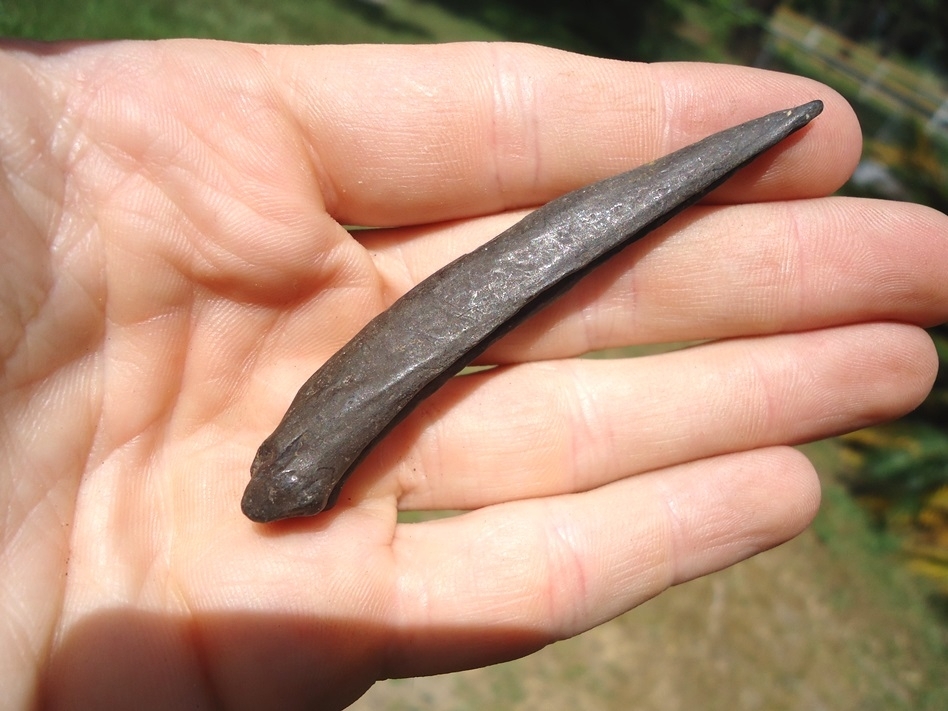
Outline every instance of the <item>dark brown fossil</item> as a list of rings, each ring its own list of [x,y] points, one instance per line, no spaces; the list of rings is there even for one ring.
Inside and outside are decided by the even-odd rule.
[[[745,164],[809,122],[822,111],[822,102],[814,101],[796,108],[773,113],[718,133],[643,166],[564,195],[539,208],[483,246],[455,260],[412,289],[364,327],[302,386],[276,430],[261,444],[251,467],[251,478],[240,504],[245,515],[258,523],[315,514],[333,506],[346,479],[368,452],[422,400],[430,395],[501,336],[574,285],[586,273],[701,198]]]

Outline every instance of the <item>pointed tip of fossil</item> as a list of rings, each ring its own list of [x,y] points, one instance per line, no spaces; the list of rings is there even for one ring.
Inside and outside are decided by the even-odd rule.
[[[752,131],[758,132],[768,147],[772,145],[807,125],[823,111],[824,105],[821,100],[814,100],[804,104],[772,113],[755,120],[750,121],[742,126],[753,127]]]
[[[789,116],[796,117],[803,121],[804,124],[809,122],[823,111],[824,105],[822,101],[817,99],[801,105],[795,108],[791,109],[787,112]]]

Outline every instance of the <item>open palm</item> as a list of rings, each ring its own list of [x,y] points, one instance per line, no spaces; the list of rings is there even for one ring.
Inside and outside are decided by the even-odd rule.
[[[42,47],[8,45],[0,56],[2,196],[2,518],[0,672],[11,706],[41,701],[55,707],[343,708],[381,677],[445,672],[518,656],[601,623],[673,585],[733,563],[794,536],[810,521],[819,500],[819,484],[807,460],[785,446],[895,416],[913,407],[929,389],[937,362],[921,326],[948,319],[948,221],[920,207],[822,197],[843,183],[859,155],[859,130],[847,105],[831,91],[805,79],[719,65],[625,65],[523,46],[463,45],[420,48],[276,48],[193,42]],[[531,207],[565,191],[656,157],[729,125],[818,97],[828,104],[822,117],[695,208],[619,257],[552,307],[496,345],[484,360],[505,367],[453,381],[416,411],[360,467],[334,510],[314,518],[260,527],[240,515],[239,502],[255,449],[274,427],[300,384],[371,317],[437,267],[497,234]],[[645,342],[710,340],[689,350],[625,361],[575,360],[588,350]],[[471,509],[466,515],[419,524],[397,523],[399,509]]]

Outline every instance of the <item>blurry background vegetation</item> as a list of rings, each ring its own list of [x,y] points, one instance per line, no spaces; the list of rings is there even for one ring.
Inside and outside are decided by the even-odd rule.
[[[817,708],[948,709],[948,399],[948,328],[931,329],[943,364],[934,392],[920,409],[898,422],[807,447],[824,478],[825,504],[807,542],[789,544],[770,570],[758,560],[735,567],[740,571],[766,569],[749,588],[733,570],[693,584],[688,599],[673,591],[643,607],[662,614],[626,616],[600,629],[620,631],[623,644],[661,628],[644,657],[657,657],[661,669],[650,671],[642,660],[638,679],[629,680],[628,660],[608,666],[608,652],[593,632],[535,655],[542,667],[526,661],[446,678],[450,685],[407,680],[378,686],[357,705],[366,708],[461,708],[532,707],[537,697],[527,680],[539,677],[550,691],[544,707],[582,707],[595,697],[595,708],[626,708],[630,698],[641,708]],[[840,90],[856,108],[864,129],[865,155],[843,194],[915,201],[948,212],[948,11],[941,0],[675,0],[639,4],[625,0],[425,0],[0,0],[0,35],[34,39],[203,37],[269,43],[429,42],[512,39],[627,60],[701,60],[761,66],[811,76]],[[773,598],[754,615],[746,600],[721,634],[724,651],[699,648],[715,636],[692,630],[714,616],[683,622],[704,595],[712,606],[723,589],[734,600],[766,587],[801,563],[798,575],[814,577],[817,587],[800,591],[799,605],[810,608],[822,601],[842,624],[865,629],[865,638],[847,639],[844,633],[820,639],[817,647],[830,657],[821,662],[818,648],[799,650],[800,663],[784,648],[794,629],[775,620]],[[664,677],[666,667],[688,662],[688,652],[658,653],[677,644],[697,649],[690,663],[706,669],[710,655],[716,659],[709,677],[689,678],[697,697],[667,690],[658,698],[654,687],[683,681]],[[753,651],[740,655],[732,651],[746,624],[745,634],[772,625],[773,639],[756,639]],[[551,678],[588,691],[589,697],[571,697]],[[789,585],[775,585],[774,598],[793,599]],[[833,680],[819,676],[825,664]],[[781,650],[768,657],[767,644]]]

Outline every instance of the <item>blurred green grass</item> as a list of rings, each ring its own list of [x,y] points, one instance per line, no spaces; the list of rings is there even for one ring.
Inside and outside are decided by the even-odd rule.
[[[0,0],[0,35],[41,40],[76,39],[155,39],[177,37],[211,38],[232,41],[293,44],[421,42],[500,39],[500,35],[488,27],[445,11],[435,4],[419,3],[408,0],[391,0],[382,4],[367,1],[311,0],[215,0],[211,2],[164,0],[73,2],[58,0]]]

